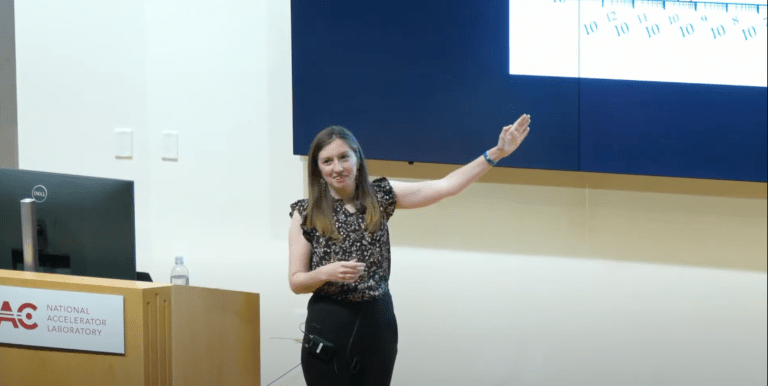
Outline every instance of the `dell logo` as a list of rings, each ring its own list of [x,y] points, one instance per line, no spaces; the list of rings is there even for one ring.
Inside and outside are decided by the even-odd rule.
[[[47,190],[44,186],[40,185],[33,187],[32,193],[32,197],[36,202],[41,203],[46,199],[48,194]]]

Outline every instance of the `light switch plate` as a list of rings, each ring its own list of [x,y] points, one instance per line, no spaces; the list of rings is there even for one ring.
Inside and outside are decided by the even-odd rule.
[[[115,128],[115,157],[119,159],[130,159],[133,157],[132,150],[132,129],[128,128]]]
[[[166,161],[178,161],[178,131],[162,131],[163,139],[163,153],[162,159]]]

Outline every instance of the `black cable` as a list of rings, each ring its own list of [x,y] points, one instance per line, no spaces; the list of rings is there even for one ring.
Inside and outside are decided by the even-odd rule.
[[[301,365],[301,363],[300,363],[295,366],[279,377],[273,381],[266,385],[267,386],[269,386],[273,384],[286,375]]]
[[[268,384],[265,386],[269,386],[273,384],[295,369],[301,365],[301,363],[299,363],[279,377]],[[306,334],[306,332],[301,329],[301,325],[306,323],[302,323],[299,325],[299,329],[302,333]],[[281,339],[279,338],[270,338],[273,339]],[[292,339],[290,338],[281,338],[284,339]],[[315,326],[320,327],[316,325],[315,323]]]
[[[347,358],[350,359],[350,352],[352,344],[354,338],[363,314],[365,308],[361,305],[356,323],[349,341],[348,345],[347,354]],[[359,369],[359,365],[357,355],[352,361],[350,365],[349,369],[351,373],[356,373]]]
[[[355,326],[349,340],[348,345],[346,358],[349,359],[350,357],[351,347],[358,328],[364,312],[365,308],[361,305],[356,322]],[[360,364],[357,357],[352,359],[352,362],[349,366],[349,371],[352,373],[356,373],[359,369]],[[314,336],[310,334],[301,329],[301,323],[299,329],[303,334],[309,336],[311,340]],[[338,374],[336,359],[333,359],[335,373]],[[310,323],[319,329],[322,327],[314,323]],[[304,344],[304,345],[306,349],[306,344]]]
[[[313,338],[313,335],[311,334],[306,333],[305,331],[301,329],[301,325],[307,323],[301,323],[299,326],[299,330],[305,335],[310,336],[308,337]],[[319,330],[321,328],[318,324],[314,323],[310,323]]]

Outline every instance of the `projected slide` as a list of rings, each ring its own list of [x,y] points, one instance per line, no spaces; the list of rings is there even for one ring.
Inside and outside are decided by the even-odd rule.
[[[768,34],[766,0],[744,0],[737,3],[700,1],[564,0],[510,0],[509,7],[510,40],[509,73],[515,75],[556,76],[589,78],[766,87]]]

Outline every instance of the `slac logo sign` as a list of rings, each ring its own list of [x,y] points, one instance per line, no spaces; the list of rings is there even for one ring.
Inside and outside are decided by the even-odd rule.
[[[23,328],[29,330],[35,330],[39,324],[35,323],[30,324],[26,321],[31,321],[33,317],[33,312],[37,310],[37,306],[31,303],[25,303],[19,306],[15,313],[8,301],[3,301],[0,307],[0,326],[2,326],[4,322],[8,322],[12,324],[14,328],[19,328],[19,324]]]

